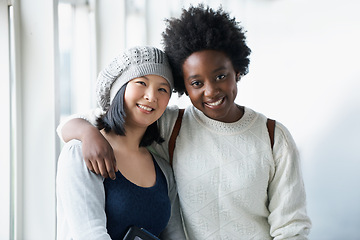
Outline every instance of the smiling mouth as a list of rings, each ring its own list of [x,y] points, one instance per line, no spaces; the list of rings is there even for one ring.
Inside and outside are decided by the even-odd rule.
[[[221,103],[222,105],[222,103],[224,100],[224,98],[223,98],[219,99],[219,100],[215,102],[210,102],[212,103],[208,102],[206,103],[207,105],[215,107],[213,106],[219,106]]]
[[[149,111],[149,112],[154,110],[154,109],[143,105],[137,104],[137,106],[141,109],[146,110],[144,111]]]

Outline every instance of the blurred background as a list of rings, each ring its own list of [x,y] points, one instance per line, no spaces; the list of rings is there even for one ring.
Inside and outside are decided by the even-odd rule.
[[[73,113],[85,111],[96,106],[94,95],[94,85],[98,72],[110,61],[125,48],[137,45],[152,45],[161,48],[161,32],[165,29],[164,18],[179,17],[182,9],[197,4],[201,1],[167,0],[0,0],[0,106],[2,110],[0,142],[1,157],[0,164],[0,239],[55,239],[56,226],[55,191],[56,161],[62,145],[54,131],[61,119]],[[237,103],[251,108],[281,122],[289,129],[297,143],[301,156],[304,179],[307,192],[308,211],[313,223],[310,239],[318,240],[343,239],[353,240],[360,239],[360,149],[360,93],[360,0],[209,0],[200,2],[217,9],[220,5],[246,29],[247,42],[252,51],[249,73],[239,82]],[[190,103],[186,96],[179,99],[174,93],[170,103],[185,107]]]

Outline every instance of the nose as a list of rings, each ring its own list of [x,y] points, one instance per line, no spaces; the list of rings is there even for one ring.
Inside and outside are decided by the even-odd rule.
[[[145,92],[144,97],[148,102],[156,102],[157,100],[157,98],[156,91],[153,89],[150,88]]]
[[[219,92],[217,88],[215,83],[214,83],[209,82],[205,84],[204,95],[204,96],[209,97],[213,97]]]

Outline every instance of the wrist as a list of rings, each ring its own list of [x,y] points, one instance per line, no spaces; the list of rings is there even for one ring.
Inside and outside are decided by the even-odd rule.
[[[81,131],[80,136],[80,140],[83,141],[87,139],[94,139],[95,137],[99,137],[99,135],[103,136],[102,135],[99,129],[98,129],[94,126],[90,124],[86,124]]]

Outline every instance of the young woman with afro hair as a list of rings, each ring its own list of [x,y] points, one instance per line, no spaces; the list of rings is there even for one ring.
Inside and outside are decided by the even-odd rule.
[[[312,224],[306,212],[306,197],[297,147],[291,135],[285,126],[277,121],[274,130],[274,137],[272,142],[267,126],[267,117],[247,107],[234,103],[237,93],[237,83],[248,71],[250,50],[246,43],[244,31],[237,21],[221,8],[215,10],[201,5],[183,10],[180,18],[167,19],[167,26],[163,34],[164,49],[173,69],[175,90],[180,96],[184,93],[190,98],[192,105],[186,108],[183,114],[181,127],[176,139],[176,146],[171,160],[177,185],[183,219],[188,240],[227,239],[307,239]],[[96,141],[85,143],[90,147],[82,152],[99,166],[98,173],[112,177],[114,174],[111,168],[113,159],[111,148],[94,127],[84,120],[75,124],[72,119],[62,128],[58,129],[60,135],[66,136],[66,142],[72,138],[84,139],[72,131],[73,128],[82,129],[88,134],[97,135]],[[178,106],[170,106],[159,120],[159,126],[165,140],[165,144],[152,144],[153,149],[161,156],[169,159],[168,145],[179,111]],[[80,117],[90,119],[91,115]]]

